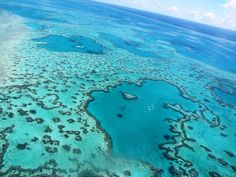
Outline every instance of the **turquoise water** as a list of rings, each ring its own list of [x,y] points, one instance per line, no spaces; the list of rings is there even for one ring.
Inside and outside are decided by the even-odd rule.
[[[42,25],[35,23],[30,22],[25,24],[31,28],[31,29],[36,30],[43,30],[44,26],[43,28],[43,25]]]
[[[176,120],[180,118],[180,114],[166,107],[166,104],[180,104],[185,108],[192,110],[197,106],[192,102],[181,97],[179,90],[176,87],[161,81],[147,81],[141,87],[133,84],[123,83],[115,89],[110,89],[110,92],[106,93],[102,92],[94,92],[91,96],[95,99],[90,104],[88,110],[91,113],[101,122],[101,126],[106,130],[111,137],[113,146],[112,150],[114,155],[118,156],[131,158],[149,163],[155,166],[163,166],[167,163],[164,159],[162,152],[159,146],[165,142],[171,140],[173,133],[169,130],[168,119],[169,118]],[[130,93],[138,98],[133,100],[126,99],[121,95],[124,93]],[[159,161],[163,161],[163,163],[159,165]]]
[[[74,176],[106,177],[121,176],[144,177],[169,176],[231,177],[236,176],[236,33],[232,31],[216,28],[161,15],[90,1],[50,0],[39,1],[20,0],[1,0],[0,5],[0,112],[0,176]]]
[[[52,35],[45,38],[37,39],[36,41],[44,43],[39,45],[42,48],[44,48],[50,51],[61,52],[76,52],[85,53],[98,54],[102,54],[103,52],[103,46],[97,43],[91,39],[79,36],[68,38],[61,36]]]

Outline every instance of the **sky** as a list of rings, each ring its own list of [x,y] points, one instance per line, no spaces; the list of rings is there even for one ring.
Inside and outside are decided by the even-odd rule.
[[[97,1],[125,6],[161,14],[172,16],[184,19],[198,22],[211,25],[229,29],[236,31],[236,0],[97,0]]]

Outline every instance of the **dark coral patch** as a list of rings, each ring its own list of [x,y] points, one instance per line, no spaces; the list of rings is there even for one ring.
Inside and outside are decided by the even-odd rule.
[[[78,176],[79,177],[104,177],[102,176],[97,174],[92,171],[88,170],[85,170],[81,172]]]
[[[127,170],[122,173],[126,176],[131,176],[132,175],[130,170]]]
[[[58,123],[56,122],[60,122],[60,118],[56,117],[55,116],[52,120],[54,121],[52,122]]]
[[[44,131],[44,132],[49,133],[53,132],[52,131],[52,129],[48,126],[47,126]]]
[[[29,143],[25,143],[21,144],[18,144],[17,147],[19,150],[23,150],[27,148],[28,144]]]
[[[58,152],[58,149],[56,147],[52,147],[46,146],[48,147],[45,147],[46,152],[50,153],[54,153]]]
[[[235,156],[232,152],[225,150],[223,151],[230,157],[235,157]]]
[[[0,108],[0,114],[4,113],[3,112],[3,108]]]
[[[30,110],[29,112],[32,114],[36,114],[37,113],[36,110]]]
[[[81,150],[77,148],[75,150],[74,148],[72,152],[75,154],[81,154]]]
[[[71,148],[69,145],[63,145],[63,149],[68,152],[72,149]]]
[[[121,114],[117,114],[118,119],[119,118],[123,118],[123,115]]]
[[[171,138],[171,136],[167,134],[164,135],[165,140],[170,140]]]
[[[209,174],[210,177],[220,177],[222,176],[218,173],[214,171],[210,171]]]
[[[45,120],[41,118],[37,118],[35,119],[38,124],[42,124],[44,121]]]

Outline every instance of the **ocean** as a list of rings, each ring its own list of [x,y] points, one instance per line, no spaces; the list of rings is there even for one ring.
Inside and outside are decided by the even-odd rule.
[[[114,5],[82,0],[45,0],[41,1],[19,0],[1,0],[0,6],[0,176],[36,176],[123,177],[191,176],[210,177],[232,177],[236,175],[236,32],[171,17]]]

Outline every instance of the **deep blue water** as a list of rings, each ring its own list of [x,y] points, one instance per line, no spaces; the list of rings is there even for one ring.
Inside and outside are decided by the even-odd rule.
[[[214,92],[220,97],[221,100],[222,98],[222,101],[235,107],[236,107],[236,89],[234,88],[230,88],[230,92],[225,90],[223,90],[219,88],[214,88]]]
[[[102,35],[101,33],[101,37],[111,42],[115,47],[123,49],[129,52],[134,54],[135,55],[142,57],[152,58],[156,58],[158,57],[154,52],[148,51],[139,48],[144,44],[137,43],[139,42],[123,39],[114,35],[108,34],[103,33]]]
[[[150,42],[155,43],[155,40],[163,40],[171,43],[178,52],[183,55],[203,62],[223,70],[236,73],[236,32],[213,27],[183,20],[157,14],[111,5],[89,1],[72,2],[66,3],[68,1],[60,1],[56,0],[54,6],[59,8],[78,9],[92,13],[97,15],[106,17],[108,16],[116,22],[126,25],[140,26],[145,29],[149,30],[149,32],[139,31],[137,35],[142,36],[144,40],[150,40]],[[58,19],[56,14],[53,12],[31,7],[21,6],[16,3],[15,5],[7,5],[2,2],[0,4],[0,6],[3,8],[25,17],[39,20],[69,23],[75,22],[62,19]],[[132,45],[127,43],[118,36],[110,35],[106,35],[106,39],[111,40],[116,47],[120,47],[130,52],[140,56],[153,58],[158,56],[152,51],[137,48],[136,44]],[[177,33],[176,36],[170,35],[174,29]],[[189,39],[189,36],[196,37],[196,40],[193,39]],[[176,30],[176,27],[170,25],[174,25],[181,28]],[[45,3],[50,4],[50,1],[45,1]],[[199,34],[195,32],[200,32]]]
[[[221,28],[203,24],[198,23],[191,21],[181,19],[169,16],[154,13],[138,10],[125,7],[109,5],[109,6],[113,6],[114,8],[118,8],[122,10],[126,10],[133,13],[140,15],[142,15],[148,18],[161,21],[181,27],[193,30],[194,31],[201,32],[201,33],[219,37],[224,38],[230,40],[236,41],[236,32],[231,30]]]

